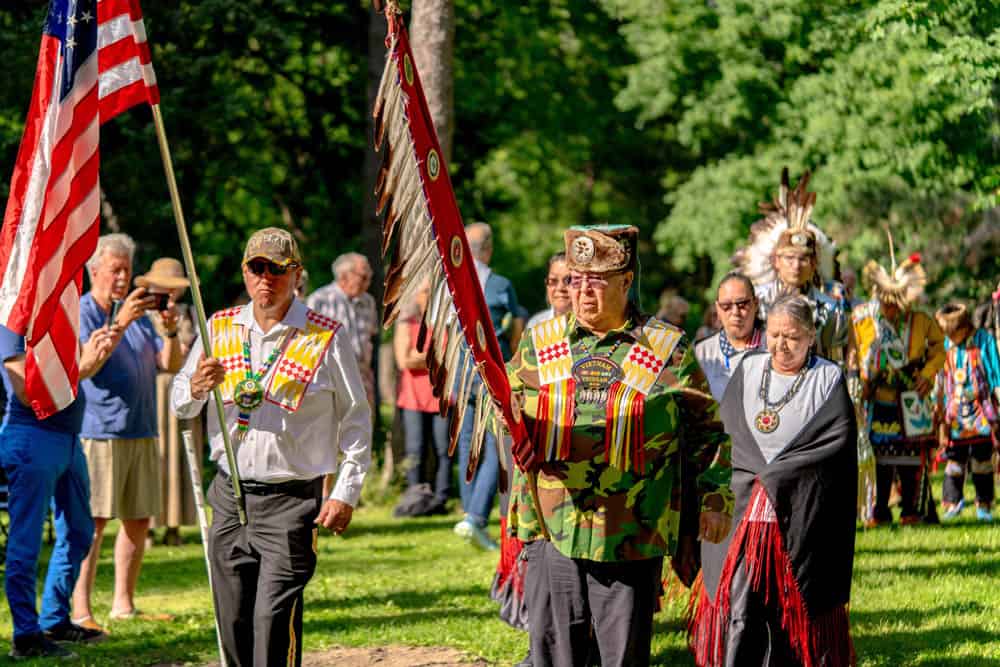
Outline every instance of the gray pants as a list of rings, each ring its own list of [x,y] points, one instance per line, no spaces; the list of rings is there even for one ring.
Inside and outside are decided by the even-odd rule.
[[[218,613],[224,651],[229,667],[300,666],[302,653],[302,611],[304,587],[313,575],[316,564],[314,521],[322,504],[322,479],[283,485],[280,492],[263,495],[244,489],[248,522],[245,527],[239,524],[236,504],[228,478],[219,473],[210,487],[207,496],[213,510],[209,539],[215,601]]]
[[[563,555],[548,541],[537,541],[525,546],[528,565],[525,579],[525,595],[530,617],[529,629],[532,664],[536,667],[586,667],[597,659],[592,654],[591,627],[600,655],[599,663],[604,667],[639,667],[649,665],[654,612],[661,585],[662,558],[626,562],[608,563],[569,558]]]

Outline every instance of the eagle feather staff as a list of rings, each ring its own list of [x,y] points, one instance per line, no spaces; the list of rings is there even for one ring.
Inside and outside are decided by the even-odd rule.
[[[453,408],[452,441],[453,449],[468,398],[478,396],[470,465],[466,473],[470,478],[480,457],[489,417],[499,417],[512,434],[514,459],[522,469],[532,470],[538,462],[519,412],[511,403],[511,392],[501,351],[475,268],[448,173],[419,78],[403,20],[394,2],[387,2],[384,10],[388,23],[386,64],[373,108],[375,150],[384,155],[374,190],[383,219],[382,258],[387,258],[383,326],[390,327],[399,314],[399,306],[429,283],[431,295],[420,327],[419,342],[428,344],[428,366],[437,398]],[[485,391],[477,391],[465,375],[475,372],[482,381]]]

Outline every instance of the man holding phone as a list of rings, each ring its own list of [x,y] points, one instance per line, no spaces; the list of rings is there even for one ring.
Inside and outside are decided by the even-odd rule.
[[[93,545],[81,569],[73,597],[74,622],[85,627],[99,627],[92,617],[91,598],[104,529],[110,519],[119,518],[122,524],[115,542],[115,584],[110,616],[113,621],[136,618],[134,595],[143,557],[150,518],[158,512],[160,503],[160,480],[155,391],[157,370],[176,372],[183,361],[177,333],[177,311],[172,299],[163,304],[143,286],[130,291],[135,243],[126,234],[111,234],[100,237],[95,253],[87,263],[92,290],[80,299],[80,338],[85,342],[96,328],[108,327],[114,350],[91,378],[80,383],[87,404],[80,437],[86,455],[91,484],[91,508],[95,524]],[[146,313],[158,308],[165,329],[162,337],[158,335]]]

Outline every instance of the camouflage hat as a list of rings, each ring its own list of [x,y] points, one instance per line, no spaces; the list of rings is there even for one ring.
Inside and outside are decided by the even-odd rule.
[[[564,233],[567,266],[572,271],[591,273],[614,273],[622,271],[634,271],[636,267],[636,248],[638,233],[637,227],[626,225],[574,226]]]
[[[252,235],[247,243],[243,260],[244,264],[255,258],[264,258],[280,266],[286,266],[294,264],[301,265],[302,261],[297,243],[292,235],[288,231],[273,227],[269,227],[257,231]]]

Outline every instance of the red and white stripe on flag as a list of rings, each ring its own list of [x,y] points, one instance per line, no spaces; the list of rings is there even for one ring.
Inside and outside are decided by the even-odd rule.
[[[99,125],[139,103],[158,104],[159,96],[138,0],[51,0],[42,39],[33,93],[14,170],[0,241],[0,323],[25,337],[27,342],[26,391],[37,416],[43,419],[70,405],[76,396],[79,376],[79,308],[84,264],[95,250],[100,224]]]

